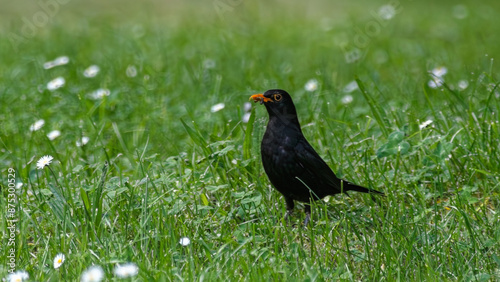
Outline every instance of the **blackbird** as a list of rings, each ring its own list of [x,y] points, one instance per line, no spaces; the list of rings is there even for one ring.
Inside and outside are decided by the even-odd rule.
[[[335,174],[309,143],[303,135],[294,104],[291,97],[286,91],[278,89],[267,90],[264,94],[251,95],[250,99],[265,105],[269,118],[266,130],[261,143],[261,156],[264,169],[271,183],[285,198],[287,209],[285,220],[292,213],[294,206],[294,201],[304,202],[306,217],[304,222],[305,226],[309,223],[311,211],[310,203],[323,198],[327,196],[349,191],[355,191],[382,195],[384,193],[337,178]]]

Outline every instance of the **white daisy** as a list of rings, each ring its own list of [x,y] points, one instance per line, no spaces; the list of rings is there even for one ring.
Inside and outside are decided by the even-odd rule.
[[[432,120],[428,120],[419,125],[419,128],[422,129],[426,127],[432,123],[434,122]]]
[[[217,104],[216,104],[211,107],[211,111],[212,113],[217,112],[225,108],[225,104],[223,103],[219,103]]]
[[[314,79],[309,79],[311,80],[307,81],[304,87],[305,90],[309,92],[312,92],[318,89],[319,84],[318,80]]]
[[[252,113],[248,112],[244,114],[242,118],[243,123],[248,123],[248,122],[250,118],[251,114]]]
[[[65,260],[65,255],[61,253],[60,253],[55,256],[53,264],[55,269],[59,268],[64,262]]]
[[[81,281],[84,282],[97,282],[101,281],[104,277],[104,273],[103,269],[99,266],[92,266],[90,267],[82,273],[81,277]]]
[[[431,72],[434,76],[439,77],[443,77],[447,72],[447,68],[443,66],[439,66],[439,67],[434,68]]]
[[[80,139],[82,140],[77,140],[76,142],[76,146],[80,147],[85,145],[89,142],[90,138],[85,136],[84,136]]]
[[[136,276],[138,273],[139,269],[136,264],[132,263],[125,263],[127,264],[119,265],[118,263],[114,269],[114,275],[120,278],[126,278]]]
[[[433,77],[430,81],[429,79],[428,86],[432,88],[437,88],[443,85],[444,81],[444,79],[440,77]]]
[[[359,88],[357,83],[356,81],[352,81],[346,85],[343,90],[343,92],[348,93],[350,93],[358,89]]]
[[[243,107],[245,112],[250,112],[252,108],[252,103],[248,102],[245,102]]]
[[[135,66],[131,65],[129,65],[126,70],[126,75],[129,77],[133,77],[137,76],[137,70]]]
[[[353,100],[353,96],[349,95],[344,95],[346,96],[342,97],[341,102],[342,104],[346,105],[352,102]]]
[[[37,162],[36,167],[41,170],[42,169],[46,166],[50,165],[53,159],[53,157],[49,155],[48,155],[41,157]]]
[[[101,88],[89,94],[90,98],[96,100],[102,99],[103,97],[108,96],[110,95],[110,91],[109,89],[105,89]]]
[[[62,77],[58,77],[54,79],[47,84],[47,89],[51,91],[53,91],[59,88],[60,88],[65,85],[65,79]]]
[[[51,61],[47,61],[49,62],[44,63],[43,67],[45,68],[43,69],[49,69],[57,66],[64,65],[68,63],[69,63],[69,57],[65,56],[61,56]]]
[[[29,274],[25,271],[17,271],[13,273],[12,273],[7,276],[7,281],[12,282],[20,282],[29,279]]]
[[[69,57],[67,56],[61,56],[57,58],[53,61],[58,65],[63,65],[69,63]]]
[[[190,243],[190,239],[188,237],[185,237],[181,238],[179,243],[183,246],[188,246]]]
[[[100,70],[99,66],[95,65],[92,65],[85,69],[83,74],[84,74],[85,77],[90,78],[94,77],[98,74]]]
[[[384,5],[379,8],[378,13],[382,19],[386,20],[390,20],[391,19],[396,15],[396,11],[393,5],[387,4],[389,5]]]
[[[54,130],[50,132],[47,135],[47,136],[49,140],[53,140],[61,135],[61,132],[58,130]]]
[[[469,85],[468,81],[466,80],[461,80],[458,82],[458,86],[459,90],[465,90]]]
[[[38,120],[33,124],[30,126],[30,131],[36,131],[40,129],[44,126],[45,122],[43,119],[39,119],[41,120]]]

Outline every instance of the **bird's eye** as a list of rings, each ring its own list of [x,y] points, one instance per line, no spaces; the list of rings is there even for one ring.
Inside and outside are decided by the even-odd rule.
[[[282,95],[280,94],[274,94],[274,100],[276,101],[280,101],[282,99]]]

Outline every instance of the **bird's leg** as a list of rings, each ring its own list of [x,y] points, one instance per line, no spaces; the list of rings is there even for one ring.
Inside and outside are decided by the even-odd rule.
[[[304,222],[304,226],[307,226],[310,220],[311,214],[311,208],[310,204],[305,204],[305,212],[306,216]]]
[[[285,220],[288,220],[289,216],[292,214],[294,206],[294,202],[293,199],[285,196],[286,205],[287,207],[287,211],[285,215]]]

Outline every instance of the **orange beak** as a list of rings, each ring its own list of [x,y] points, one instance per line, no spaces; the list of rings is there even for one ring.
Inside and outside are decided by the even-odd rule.
[[[262,104],[266,102],[273,102],[273,100],[264,96],[263,94],[255,94],[250,97],[250,99],[253,99],[255,103],[256,102],[260,102],[260,104]]]

